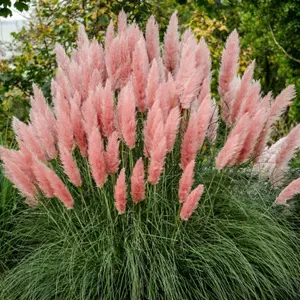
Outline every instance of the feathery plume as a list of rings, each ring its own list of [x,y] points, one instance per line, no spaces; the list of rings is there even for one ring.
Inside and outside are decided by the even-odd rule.
[[[91,94],[83,104],[82,107],[82,114],[84,121],[83,123],[86,135],[87,135],[88,138],[94,127],[98,127],[97,109],[95,108],[96,96],[94,92],[93,94]]]
[[[146,29],[146,44],[149,61],[151,62],[155,59],[158,59],[160,55],[159,36],[159,29],[158,25],[155,20],[154,16],[151,15],[147,22]]]
[[[64,49],[61,44],[56,43],[55,46],[54,51],[56,55],[56,60],[59,68],[60,68],[66,73],[67,73],[69,68],[70,60],[66,53]]]
[[[113,22],[111,19],[110,22],[107,28],[105,38],[105,53],[107,54],[109,51],[110,46],[114,38],[114,27]]]
[[[191,190],[191,188],[193,184],[194,178],[193,180],[194,174],[195,160],[192,160],[185,168],[180,180],[179,185],[178,195],[179,197],[179,202],[181,203],[185,202],[185,201],[189,194]]]
[[[278,185],[282,182],[281,181],[283,174],[287,171],[289,162],[293,156],[296,150],[300,148],[300,124],[297,125],[297,126],[292,129],[286,137],[279,150],[276,156],[275,167],[274,171],[272,175],[272,181]]]
[[[87,157],[87,143],[86,136],[83,125],[83,121],[82,116],[79,105],[80,105],[80,97],[78,92],[76,91],[73,98],[71,102],[71,114],[70,118],[74,135],[76,143],[83,157]]]
[[[165,67],[169,72],[174,73],[176,72],[178,65],[178,60],[179,56],[178,52],[179,46],[178,20],[177,16],[177,12],[175,11],[172,15],[166,32],[164,36],[164,40],[163,59]]]
[[[16,135],[18,142],[18,143],[21,148],[21,144],[24,144],[30,151],[32,153],[37,156],[40,160],[46,160],[47,158],[45,154],[38,141],[32,126],[31,125],[27,125],[18,119],[14,117],[12,122],[13,126],[13,129]]]
[[[215,142],[215,141],[217,137],[218,125],[219,125],[218,120],[219,122],[218,116],[218,112],[219,110],[218,105],[214,100],[213,105],[213,114],[210,120],[210,122],[207,131],[207,136],[208,140],[212,143]]]
[[[125,168],[123,168],[120,173],[117,180],[114,191],[114,196],[116,203],[116,209],[118,210],[119,214],[123,214],[125,212],[126,208],[127,199],[126,190],[125,172]]]
[[[204,38],[201,38],[200,41],[199,45],[197,47],[195,55],[196,61],[196,67],[201,70],[203,74],[203,78],[207,78],[210,77],[211,63],[210,51],[208,47]]]
[[[164,167],[165,159],[167,153],[166,140],[164,133],[163,123],[161,122],[157,127],[155,131],[154,139],[154,143],[155,147],[153,147],[150,153],[150,164],[148,170],[148,181],[152,184],[154,185],[158,183],[160,178],[161,172],[162,172]]]
[[[138,108],[141,112],[144,112],[146,108],[146,96],[145,92],[147,84],[147,79],[149,68],[149,64],[147,52],[144,38],[142,37],[137,44],[133,53],[132,60],[132,82],[133,88],[135,95],[136,100],[136,104]]]
[[[162,122],[163,122],[163,117],[159,102],[157,101],[152,107],[149,111],[148,114],[147,119],[144,124],[144,154],[147,158],[151,152],[153,144],[154,145],[153,141],[156,129],[158,125]]]
[[[180,214],[180,218],[185,221],[189,219],[196,208],[201,197],[204,191],[204,186],[200,184],[189,194],[185,202],[183,203]]]
[[[236,93],[232,104],[231,111],[231,122],[235,122],[238,115],[243,108],[247,99],[248,94],[251,89],[251,83],[253,79],[254,68],[255,66],[255,61],[253,61],[247,68],[242,78],[238,89]]]
[[[139,158],[136,163],[133,169],[131,179],[131,195],[133,202],[137,203],[145,199],[145,180],[144,182],[145,176],[143,159]]]
[[[160,78],[159,71],[156,59],[153,59],[152,63],[148,76],[147,80],[146,95],[146,103],[148,110],[149,108],[150,110],[154,103],[155,97],[156,92],[159,86]]]
[[[98,187],[102,187],[106,181],[107,177],[105,159],[104,154],[104,150],[103,141],[101,137],[101,135],[97,127],[95,126],[94,126],[89,136],[88,137],[88,158],[92,173],[92,175]]]
[[[249,131],[250,121],[249,115],[247,112],[238,122],[232,130],[226,141],[225,145],[219,153],[216,159],[216,167],[218,170],[222,169],[226,166],[231,166],[235,164],[242,148],[244,145],[245,140]]]
[[[30,198],[35,198],[38,194],[38,193],[33,183],[27,175],[27,174],[23,173],[17,165],[16,163],[11,160],[7,157],[2,157],[4,170],[6,175],[10,180],[16,187],[20,191],[23,196]]]
[[[119,12],[118,19],[118,33],[119,35],[123,33],[125,33],[125,32],[127,28],[127,16],[123,9]]]
[[[121,117],[122,115],[120,122],[122,134],[123,137],[125,142],[129,148],[129,149],[133,149],[135,145],[136,126],[135,111],[135,99],[134,94],[132,90],[132,86],[130,82],[121,90],[121,91],[119,95],[119,101],[123,102],[122,103],[121,105],[119,117],[121,113]]]
[[[168,152],[171,152],[175,143],[177,134],[179,128],[180,120],[180,112],[179,107],[174,107],[170,112],[165,124],[165,133],[167,149]]]
[[[105,159],[106,169],[109,174],[114,174],[118,171],[120,163],[119,154],[119,143],[118,134],[115,130],[108,138],[108,141],[106,146]]]
[[[294,180],[284,189],[282,191],[276,199],[275,202],[276,205],[287,205],[287,201],[291,199],[296,195],[300,193],[300,178],[299,178],[295,180]]]
[[[101,121],[103,128],[103,134],[107,137],[108,137],[113,133],[114,129],[114,96],[111,88],[111,84],[109,78],[106,82],[105,88],[104,88],[102,96],[103,96],[101,104],[102,104],[101,115]]]
[[[256,142],[258,139],[260,135],[267,120],[268,115],[265,109],[261,107],[261,109],[257,111],[253,118],[250,121],[249,130],[246,137],[245,142],[241,151],[238,158],[238,162],[241,163],[246,161],[252,153],[254,149]]]
[[[85,28],[82,24],[79,26],[77,40],[77,45],[79,49],[81,49],[85,47],[89,46],[89,42],[88,37],[85,30]]]
[[[197,140],[198,138],[198,114],[195,113],[191,115],[186,132],[184,134],[181,146],[181,161],[180,166],[183,171],[190,162],[191,161],[196,159],[198,144],[199,144]]]
[[[82,182],[80,174],[76,161],[73,159],[72,155],[73,154],[66,149],[67,148],[63,148],[61,149],[60,150],[60,157],[65,174],[67,175],[71,183],[77,187],[81,186],[82,184]]]
[[[232,80],[237,73],[239,64],[239,54],[240,50],[239,43],[239,39],[238,34],[236,30],[234,30],[229,36],[227,39],[225,47],[222,54],[222,61],[220,70],[219,81],[219,92],[222,98],[229,89],[229,85]]]

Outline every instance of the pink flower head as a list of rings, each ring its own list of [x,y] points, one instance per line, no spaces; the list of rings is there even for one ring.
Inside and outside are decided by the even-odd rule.
[[[133,73],[132,81],[133,89],[135,94],[136,102],[138,109],[142,112],[144,112],[146,108],[146,92],[147,80],[149,68],[149,62],[145,42],[144,38],[142,37],[137,44],[133,53],[132,64],[132,75]]]
[[[60,157],[64,170],[65,173],[68,177],[71,183],[78,187],[82,185],[82,182],[80,174],[76,161],[73,159],[72,154],[73,153],[69,152],[66,148],[61,148],[60,151]]]
[[[182,143],[181,146],[181,160],[180,167],[184,170],[186,167],[191,161],[196,159],[198,148],[199,143],[198,142],[198,124],[197,113],[196,115],[195,113],[191,115],[188,125],[188,127],[183,137]]]
[[[276,199],[275,202],[276,205],[286,205],[288,200],[292,199],[294,196],[300,193],[300,178],[298,178],[290,183],[279,195]]]
[[[120,173],[117,180],[114,191],[114,196],[116,203],[116,209],[118,210],[119,214],[123,214],[125,212],[126,208],[127,199],[126,190],[125,172],[125,168],[123,168]]]
[[[179,202],[181,203],[185,202],[185,201],[189,194],[190,193],[193,182],[194,172],[195,162],[193,159],[185,168],[180,180],[179,185],[178,195],[179,197]]]
[[[196,67],[201,69],[203,73],[203,78],[208,78],[210,77],[211,61],[210,55],[210,51],[208,47],[204,38],[201,38],[198,46],[196,52]]]
[[[114,27],[113,22],[111,19],[110,22],[107,28],[105,38],[105,53],[107,54],[109,51],[110,46],[114,38]]]
[[[115,130],[108,138],[108,140],[106,148],[105,157],[106,169],[109,174],[114,174],[118,171],[120,163],[119,154],[119,145],[118,134]]]
[[[7,157],[2,157],[4,170],[6,175],[21,193],[24,196],[30,198],[35,198],[38,194],[38,193],[33,183],[27,175],[23,172],[21,170],[16,163]]]
[[[148,75],[146,91],[146,103],[148,108],[151,109],[152,105],[153,106],[155,99],[155,95],[157,90],[159,86],[160,78],[158,65],[156,60],[155,58],[152,62],[152,64]]]
[[[148,19],[146,27],[146,44],[148,56],[150,62],[154,60],[154,59],[158,59],[160,55],[159,36],[159,28],[153,16],[152,16]]]
[[[222,54],[222,60],[221,67],[219,75],[219,92],[221,96],[224,96],[226,92],[228,92],[230,83],[237,73],[239,64],[239,54],[240,50],[239,43],[239,39],[238,34],[236,30],[234,30],[229,36],[227,39],[225,47]]]
[[[204,191],[204,186],[200,184],[189,194],[185,202],[183,203],[180,214],[180,218],[185,221],[189,219],[196,208],[201,197]]]
[[[178,54],[179,44],[179,40],[178,23],[177,12],[174,12],[171,17],[167,30],[164,37],[164,41],[163,58],[164,64],[168,72],[175,73],[178,67],[179,53]]]
[[[107,137],[108,137],[113,133],[114,129],[114,97],[113,92],[111,88],[111,84],[109,78],[106,82],[105,88],[103,91],[102,96],[102,100],[101,105],[102,103],[101,116],[101,122],[103,126],[103,134]]]
[[[136,163],[133,169],[131,179],[131,194],[132,200],[136,203],[137,203],[145,199],[145,175],[143,159],[141,157]]]
[[[171,152],[175,143],[180,123],[180,112],[179,107],[174,107],[170,112],[170,113],[166,121],[165,128],[165,134],[166,138],[167,150],[169,152]]]
[[[81,153],[83,157],[87,157],[87,144],[86,135],[83,124],[84,120],[80,109],[80,97],[78,92],[76,91],[71,103],[71,115],[70,117],[76,143],[79,148]]]
[[[103,139],[102,141],[101,135],[97,127],[94,126],[88,138],[88,158],[92,173],[92,175],[98,187],[102,187],[106,181],[107,177],[104,150]]]
[[[164,130],[163,125],[161,122],[157,127],[155,131],[154,141],[155,140],[156,141],[155,146],[151,151],[150,154],[150,164],[148,170],[148,181],[154,185],[158,183],[160,178],[161,173],[163,170],[165,161],[166,153],[167,155],[166,139],[164,135]]]
[[[118,33],[119,35],[125,32],[127,28],[127,18],[126,14],[123,9],[119,12],[118,19]]]
[[[135,111],[135,99],[134,94],[132,90],[132,86],[130,82],[121,90],[121,91],[119,95],[119,101],[121,102],[119,112],[118,110],[120,124],[122,135],[124,139],[125,142],[130,149],[133,149],[135,145],[136,126]]]

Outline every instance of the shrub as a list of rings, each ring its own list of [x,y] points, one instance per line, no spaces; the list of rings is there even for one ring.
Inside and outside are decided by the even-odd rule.
[[[147,23],[145,39],[136,24],[127,25],[125,12],[120,12],[116,36],[112,22],[107,29],[104,49],[96,40],[89,41],[82,26],[79,30],[78,47],[69,58],[59,44],[55,49],[59,68],[52,86],[54,111],[47,104],[40,90],[35,85],[30,114],[31,121],[28,125],[15,118],[13,125],[20,150],[0,149],[6,174],[25,198],[30,207],[14,219],[16,228],[11,235],[23,257],[18,265],[4,274],[1,286],[3,299],[226,299],[296,299],[300,271],[296,238],[286,224],[278,218],[271,207],[277,193],[273,186],[283,184],[289,161],[299,144],[296,139],[299,126],[295,127],[283,141],[265,149],[272,126],[290,103],[294,96],[293,86],[288,86],[274,101],[270,94],[262,97],[259,82],[253,80],[254,63],[250,64],[241,79],[238,75],[239,39],[236,30],[229,37],[223,52],[219,81],[219,90],[222,121],[219,121],[218,105],[210,96],[211,65],[209,50],[203,38],[198,45],[190,29],[179,38],[176,12],[172,16],[165,35],[162,56],[160,52],[158,26],[152,16]],[[275,201],[285,204],[288,199],[280,197]]]

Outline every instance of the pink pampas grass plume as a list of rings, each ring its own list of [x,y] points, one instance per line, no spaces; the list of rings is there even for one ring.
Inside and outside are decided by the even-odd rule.
[[[145,199],[145,175],[143,159],[141,157],[136,163],[133,169],[131,179],[131,195],[133,202],[137,203]]]
[[[254,60],[247,68],[241,80],[239,88],[236,93],[232,104],[231,111],[231,122],[235,122],[241,110],[242,110],[246,103],[248,94],[252,87],[251,83],[252,83],[255,64]]]
[[[76,91],[71,103],[71,114],[70,118],[73,130],[76,143],[83,157],[87,157],[87,143],[86,136],[83,125],[83,120],[81,112],[79,105],[80,105],[80,97],[77,91]]]
[[[229,126],[232,124],[231,115],[232,111],[232,107],[236,96],[240,88],[241,83],[241,79],[238,76],[233,78],[229,85],[229,89],[221,100],[221,114],[222,120],[227,124],[225,125]]]
[[[279,119],[282,114],[290,104],[292,99],[296,97],[295,89],[294,85],[289,85],[291,86],[286,87],[275,99],[271,106],[270,111],[270,116],[268,122],[268,127],[270,127]]]
[[[117,180],[114,190],[114,195],[116,208],[119,214],[123,214],[125,212],[126,208],[127,199],[126,190],[125,172],[125,168],[123,168],[120,173]]]
[[[58,153],[54,143],[56,143],[55,139],[52,134],[47,125],[47,121],[44,116],[45,115],[41,115],[31,114],[31,119],[33,130],[35,134],[38,138],[40,143],[40,145],[43,150],[43,152],[47,154],[49,160],[56,158]]]
[[[198,143],[197,138],[198,140],[198,115],[195,113],[191,115],[186,132],[184,134],[181,146],[181,159],[180,168],[184,170],[189,163],[193,160],[195,160],[197,153]]]
[[[82,49],[84,47],[89,46],[89,40],[85,30],[85,28],[82,24],[79,26],[77,40],[77,45],[79,49]]]
[[[219,92],[222,98],[229,89],[229,85],[232,80],[237,73],[239,64],[239,54],[240,50],[239,43],[239,39],[238,34],[236,30],[234,30],[229,36],[227,39],[225,47],[222,54],[222,59],[219,77]]]
[[[108,137],[108,141],[106,146],[105,159],[106,169],[109,174],[114,174],[118,171],[120,163],[119,154],[119,144],[118,133],[114,132]]]
[[[69,68],[70,60],[63,47],[63,46],[57,43],[55,45],[54,51],[56,55],[56,60],[59,68],[60,68],[66,73],[68,72]]]
[[[258,139],[260,135],[267,120],[268,115],[265,109],[261,107],[261,109],[257,111],[253,118],[250,120],[250,124],[249,129],[245,142],[241,151],[238,158],[238,162],[241,163],[246,161],[252,153],[254,149],[256,142]]]
[[[163,117],[159,102],[156,102],[149,111],[147,117],[147,118],[144,124],[144,154],[147,158],[151,152],[153,145],[153,141],[156,129],[158,125],[162,122],[163,122]]]
[[[41,172],[43,172],[45,177],[46,177],[52,188],[54,192],[54,195],[64,204],[66,208],[70,209],[74,207],[74,201],[69,191],[65,185],[55,172],[51,169],[41,162],[38,161],[37,163],[40,164]]]
[[[120,35],[121,33],[125,33],[125,32],[127,28],[127,16],[123,9],[119,12],[118,19],[118,34]]]
[[[243,146],[249,130],[250,121],[249,114],[245,114],[238,122],[232,130],[224,146],[219,153],[216,159],[216,167],[218,170],[222,169],[226,166],[230,166],[234,165],[237,161],[237,159]]]
[[[164,133],[163,123],[160,123],[157,127],[155,133],[154,139],[155,143],[154,142],[155,147],[152,148],[150,155],[150,162],[148,170],[148,181],[152,184],[154,185],[158,183],[160,178],[161,172],[162,172],[164,167],[165,159],[167,153],[166,140]]]
[[[57,135],[56,124],[56,120],[52,110],[50,108],[47,104],[47,103],[41,90],[35,85],[33,85],[33,88],[34,96],[31,101],[31,113],[35,115],[43,115],[46,121],[47,126],[53,137],[56,141]]]
[[[56,195],[54,195],[54,191],[49,181],[47,175],[46,177],[45,171],[43,167],[43,164],[35,158],[33,158],[32,170],[33,170],[38,186],[47,198],[52,198]]]
[[[206,96],[210,94],[210,89],[211,79],[210,75],[204,79],[203,82],[199,95],[197,103],[198,101],[199,105],[198,103],[199,106],[205,98]],[[198,108],[197,106],[196,110]]]
[[[114,27],[113,22],[111,19],[110,22],[107,28],[105,38],[105,53],[108,53],[110,46],[114,38]]]
[[[40,160],[46,160],[47,158],[46,154],[45,153],[41,147],[36,136],[32,126],[31,125],[27,125],[16,118],[14,117],[12,122],[13,126],[13,129],[16,135],[18,142],[19,146],[23,143],[30,151],[32,153],[37,156]]]
[[[164,64],[167,70],[168,71],[174,74],[176,72],[178,65],[179,54],[178,52],[179,46],[179,42],[178,23],[177,12],[175,11],[172,15],[166,32],[164,36],[164,40],[163,57]]]
[[[296,195],[300,193],[300,178],[297,179],[293,181],[284,189],[282,191],[276,199],[275,202],[276,205],[287,205],[287,201],[291,199]]]
[[[197,146],[196,151],[198,152],[200,149],[204,141],[205,137],[207,134],[208,128],[213,117],[214,111],[214,107],[210,95],[208,95],[202,102],[197,112],[196,113],[196,117],[198,121],[197,130],[198,128],[196,144]]]
[[[165,133],[167,149],[168,152],[171,152],[175,143],[177,134],[178,132],[180,121],[180,112],[179,107],[174,107],[170,112],[165,124]]]
[[[211,64],[210,50],[209,49],[204,38],[201,38],[195,54],[196,62],[196,67],[200,69],[202,69],[201,70],[203,74],[203,78],[206,78],[210,76]]]
[[[147,84],[147,80],[149,68],[149,62],[145,42],[143,36],[137,44],[133,53],[132,62],[132,73],[133,75],[132,80],[132,84],[135,95],[136,100],[136,104],[139,110],[143,113],[146,109],[146,94],[145,92]]]
[[[148,76],[147,80],[146,95],[146,103],[148,110],[149,108],[150,110],[154,103],[156,92],[159,86],[160,78],[159,71],[156,59],[155,58],[152,62],[152,63]]]
[[[20,169],[15,162],[6,157],[2,157],[4,170],[6,175],[12,182],[21,193],[24,196],[30,198],[35,198],[38,194],[38,193],[33,183],[27,175],[23,172]]]
[[[217,138],[217,134],[219,122],[218,123],[219,119],[218,113],[219,109],[218,105],[214,100],[213,105],[213,113],[211,118],[210,121],[207,131],[207,136],[208,140],[212,143],[215,142],[216,138]]]
[[[196,208],[201,197],[204,191],[204,186],[200,184],[189,194],[185,202],[183,203],[180,214],[180,218],[185,221],[189,219]]]
[[[73,159],[72,155],[73,154],[66,149],[67,148],[64,148],[60,149],[60,157],[63,167],[65,173],[68,177],[71,183],[77,187],[81,186],[82,184],[82,182],[80,174],[76,161]]]
[[[114,95],[111,86],[111,85],[109,78],[106,82],[106,84],[102,94],[102,98],[101,105],[102,103],[101,115],[101,119],[103,134],[107,137],[108,137],[113,133],[114,129]]]
[[[119,95],[119,101],[121,101],[121,107],[119,113],[119,118],[121,114],[121,117],[120,124],[123,138],[129,149],[133,149],[135,145],[136,128],[135,109],[135,99],[134,94],[132,90],[132,86],[130,82],[121,90],[121,91]]]
[[[102,141],[101,135],[97,127],[95,126],[94,126],[88,138],[88,158],[91,169],[92,175],[98,187],[102,187],[106,181],[107,177],[104,150],[103,139]]]
[[[95,105],[97,95],[94,93],[92,93],[83,104],[82,107],[82,114],[84,121],[83,126],[84,124],[84,127],[87,137],[90,135],[93,129],[93,128],[98,126],[98,118],[97,111]],[[98,102],[99,107],[100,109],[100,106]]]
[[[293,156],[296,150],[300,148],[300,124],[299,124],[291,130],[287,136],[279,149],[279,151],[276,156],[275,167],[274,171],[272,175],[272,181],[276,183],[276,184],[280,184],[280,182],[282,178],[285,171],[287,171],[289,162]]]
[[[180,180],[179,185],[178,195],[179,197],[179,202],[181,203],[185,202],[185,201],[189,194],[190,193],[193,182],[195,162],[195,160],[192,160],[185,168]]]
[[[155,20],[154,16],[151,15],[147,22],[146,29],[146,46],[149,60],[151,63],[154,59],[158,59],[160,55],[159,35],[159,28],[157,23]]]
[[[292,99],[295,97],[295,89],[293,85],[291,85],[286,88],[279,94],[271,105],[267,122],[256,144],[254,151],[256,157],[259,157],[263,150],[270,133],[272,126],[275,122],[279,120],[279,119],[282,114],[290,104]],[[267,96],[266,95],[268,101],[271,98]]]

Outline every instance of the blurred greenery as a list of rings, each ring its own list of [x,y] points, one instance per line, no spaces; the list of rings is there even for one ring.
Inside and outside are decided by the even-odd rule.
[[[29,6],[30,0],[16,0],[13,4],[11,0],[0,0],[0,16],[3,17],[7,17],[12,16],[12,7],[13,7],[19,11],[21,12],[25,10],[26,12],[29,8]]]
[[[56,42],[60,43],[69,51],[75,44],[78,25],[83,23],[90,38],[95,36],[98,40],[102,40],[107,26],[111,18],[116,21],[118,12],[123,8],[131,21],[135,21],[143,28],[149,16],[153,14],[157,20],[163,32],[173,11],[177,9],[182,26],[181,32],[190,26],[198,39],[205,37],[212,53],[213,69],[213,92],[217,90],[216,78],[223,46],[228,34],[236,27],[242,38],[241,64],[240,71],[244,71],[247,65],[251,60],[255,59],[257,63],[255,74],[256,79],[261,79],[263,93],[272,90],[275,97],[287,84],[295,84],[298,95],[287,115],[284,124],[279,124],[277,135],[285,133],[292,123],[300,120],[300,41],[299,37],[300,19],[299,0],[196,0],[150,0],[146,1],[134,0],[129,1],[121,0],[32,0],[31,4],[32,16],[27,26],[17,33],[13,34],[14,41],[7,48],[19,54],[9,60],[0,62],[0,135],[4,134],[9,142],[10,138],[9,123],[13,114],[25,121],[28,115],[28,104],[34,83],[40,86],[48,98],[50,94],[50,82],[56,70],[56,64],[53,49]]]

